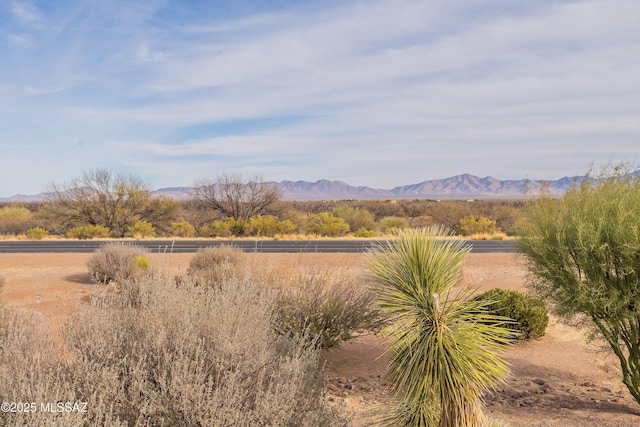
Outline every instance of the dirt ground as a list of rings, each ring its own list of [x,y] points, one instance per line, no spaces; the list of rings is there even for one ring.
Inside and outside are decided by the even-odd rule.
[[[588,344],[583,333],[552,318],[544,338],[515,345],[505,354],[513,370],[510,379],[485,398],[486,412],[494,418],[515,426],[556,426],[560,427],[587,426],[640,426],[640,406],[632,398],[622,383],[617,360],[598,343]],[[86,267],[90,254],[0,254],[0,275],[5,277],[6,283],[2,298],[9,305],[34,309],[44,313],[53,328],[61,324],[69,313],[92,294],[102,292],[105,287],[91,284]],[[365,336],[338,349],[323,354],[326,371],[326,387],[329,400],[353,417],[352,426],[364,426],[366,414],[380,406],[388,397],[388,386],[384,378],[387,362],[385,341],[375,336]],[[470,254],[465,261],[463,284],[481,291],[496,287],[526,291],[526,275],[522,260],[514,254]],[[362,268],[363,254],[252,254],[257,265],[292,264],[298,265]],[[151,262],[176,274],[184,274],[192,254],[153,254]]]

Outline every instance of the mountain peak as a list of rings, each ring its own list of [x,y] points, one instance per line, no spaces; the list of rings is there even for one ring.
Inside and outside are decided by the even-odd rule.
[[[499,180],[491,176],[481,177],[466,173],[442,179],[429,180],[414,184],[396,187],[392,189],[379,189],[366,186],[352,186],[342,181],[337,180],[321,179],[314,182],[300,181],[282,181],[278,183],[274,182],[280,186],[285,200],[326,200],[349,199],[395,199],[418,198],[513,198],[524,197],[530,193],[536,194],[544,183],[549,183],[554,193],[561,194],[574,182],[574,178],[566,177],[553,181],[523,179],[517,180]],[[157,189],[154,193],[178,200],[190,199],[192,187],[169,187]],[[8,198],[0,198],[0,202],[27,201],[40,201],[44,199],[44,194],[32,195],[18,195]]]

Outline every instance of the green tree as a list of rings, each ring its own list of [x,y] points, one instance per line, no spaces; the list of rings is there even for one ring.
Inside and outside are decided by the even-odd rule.
[[[554,199],[550,193],[544,192],[540,198],[524,208],[524,220],[521,227],[521,249],[528,258],[533,279],[531,286],[539,296],[549,301],[557,314],[568,320],[582,320],[606,341],[619,360],[623,382],[636,400],[640,402],[640,175],[631,173],[626,164],[612,168],[605,169],[595,176],[590,172],[572,186],[561,199]]]
[[[81,178],[76,178],[67,183],[61,184],[52,183],[46,190],[48,202],[43,213],[51,222],[56,221],[60,232],[65,232],[71,228],[89,225],[109,228],[115,237],[124,237],[129,228],[139,221],[148,221],[161,230],[169,229],[170,222],[174,220],[179,206],[176,202],[166,198],[153,196],[150,190],[139,176],[131,174],[116,174],[104,169],[97,169],[89,172],[85,172]]]
[[[395,426],[487,426],[488,422],[481,409],[482,394],[507,377],[508,368],[500,353],[512,332],[505,325],[506,319],[488,313],[486,303],[470,298],[470,292],[465,290],[451,291],[460,279],[463,260],[470,248],[461,241],[442,239],[451,235],[441,226],[425,229],[408,229],[397,233],[396,238],[387,242],[369,255],[368,271],[379,299],[380,308],[392,323],[389,331],[391,338],[391,362],[388,374],[396,401],[396,407],[380,422]]]

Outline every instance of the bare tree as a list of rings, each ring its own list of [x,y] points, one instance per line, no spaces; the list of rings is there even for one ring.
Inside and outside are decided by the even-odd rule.
[[[193,193],[194,197],[204,207],[236,220],[246,220],[257,215],[265,213],[282,197],[282,191],[277,183],[264,183],[260,177],[255,177],[246,181],[239,174],[219,174],[214,179],[206,178],[196,183]]]
[[[48,203],[46,208],[48,216],[56,219],[62,230],[77,226],[88,225],[97,225],[108,227],[114,236],[123,237],[129,228],[137,221],[142,220],[150,222],[161,229],[165,224],[174,219],[179,206],[176,202],[166,198],[154,197],[147,185],[139,176],[131,174],[116,174],[104,169],[97,169],[89,172],[85,172],[81,178],[75,178],[67,183],[59,184],[51,183],[46,190]]]

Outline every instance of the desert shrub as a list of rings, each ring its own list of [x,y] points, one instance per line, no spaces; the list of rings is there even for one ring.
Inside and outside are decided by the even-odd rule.
[[[74,227],[67,231],[66,237],[80,239],[105,238],[110,236],[110,229],[99,225],[86,225],[84,226]]]
[[[147,256],[147,250],[139,246],[125,243],[114,242],[105,244],[98,249],[89,260],[87,265],[91,277],[94,282],[99,283],[121,282],[141,276],[147,272],[149,264]]]
[[[246,226],[244,222],[236,220],[232,218],[228,218],[224,221],[218,220],[214,221],[200,228],[200,235],[207,237],[229,237],[235,235],[242,235]]]
[[[380,230],[383,232],[395,232],[404,229],[408,227],[408,221],[404,218],[392,216],[381,218],[380,223]]]
[[[0,425],[13,426],[69,426],[78,427],[85,425],[77,415],[65,414],[56,414],[40,411],[39,402],[75,402],[79,400],[73,388],[73,382],[66,379],[66,370],[69,366],[63,360],[59,343],[55,341],[44,317],[41,313],[22,309],[0,310],[0,321],[4,321],[4,330],[0,337],[0,395],[2,401],[23,402],[37,402],[37,411],[30,413],[17,413],[3,412],[0,416]],[[96,417],[96,421],[113,421],[109,418],[101,420]],[[123,424],[108,424],[118,426]]]
[[[517,231],[516,226],[521,214],[520,210],[522,201],[508,201],[487,201],[480,204],[476,215],[485,216],[496,221],[496,227],[504,232],[508,235],[515,235]]]
[[[26,236],[27,238],[33,240],[41,240],[45,237],[49,235],[49,232],[45,229],[39,227],[35,227],[28,230],[27,229]]]
[[[479,217],[477,218],[473,215],[467,216],[461,219],[456,227],[456,231],[461,235],[466,236],[477,234],[492,234],[498,231],[496,227],[496,222],[485,217]]]
[[[195,254],[191,260],[186,274],[196,283],[202,285],[209,285],[218,284],[229,278],[242,273],[244,264],[244,255],[241,249],[233,246],[223,245],[216,247],[210,247],[201,249]]]
[[[13,204],[0,208],[0,234],[11,234],[15,235],[23,233],[31,227],[33,226],[33,213],[26,208],[23,203],[13,203]]]
[[[510,327],[520,332],[516,337],[521,340],[534,339],[542,337],[545,333],[549,319],[546,307],[541,300],[518,291],[495,288],[481,294],[474,298],[477,300],[487,302],[486,308],[492,313],[499,316],[507,317],[514,320],[516,323]]]
[[[567,320],[577,320],[591,327],[594,333],[605,340],[619,360],[623,382],[636,401],[640,403],[640,313],[640,294],[639,289],[640,275],[640,175],[635,167],[623,164],[612,168],[606,168],[598,174],[589,173],[573,184],[560,199],[546,191],[524,208],[520,243],[521,249],[527,257],[532,289],[536,294],[551,303],[550,307],[559,315]]]
[[[375,220],[379,222],[382,218],[389,216],[404,216],[404,212],[402,206],[398,200],[391,200],[388,199],[384,200],[360,200],[352,202],[354,207],[358,207],[365,208],[374,215]]]
[[[180,221],[171,223],[171,230],[170,232],[172,236],[181,237],[191,237],[195,236],[195,227],[187,221]]]
[[[472,204],[470,203],[450,201],[444,201],[437,203],[428,203],[423,206],[423,213],[419,216],[406,215],[411,218],[412,218],[411,225],[416,226],[413,220],[415,218],[424,217],[425,222],[428,222],[429,225],[441,225],[447,227],[448,229],[455,230],[461,219],[474,213],[471,210]]]
[[[321,236],[334,237],[341,236],[349,232],[349,226],[343,218],[339,218],[325,212],[313,215],[308,219],[306,227],[308,233],[316,234]]]
[[[376,232],[375,230],[370,230],[363,227],[362,227],[358,229],[353,233],[354,237],[359,237],[366,238],[375,237],[377,233]]]
[[[350,230],[356,230],[363,228],[370,230],[375,229],[377,225],[373,214],[365,208],[357,208],[347,205],[343,205],[332,208],[330,212],[334,217],[341,218],[348,224]]]
[[[383,324],[376,304],[375,297],[361,282],[354,282],[343,276],[326,272],[316,273],[311,272],[296,278],[297,283],[283,286],[274,307],[275,316],[273,324],[276,334],[286,336],[307,336],[309,345],[326,349],[336,347],[366,332],[378,332]]]
[[[145,221],[136,221],[128,230],[128,235],[137,239],[152,237],[156,237],[156,230],[152,223]]]
[[[272,237],[278,234],[290,234],[297,231],[297,226],[290,220],[279,221],[275,216],[269,215],[261,215],[250,218],[247,229],[247,234],[261,236]]]
[[[276,228],[276,235],[278,234],[283,235],[295,233],[298,231],[298,227],[293,221],[286,219],[285,220],[279,221]]]
[[[272,236],[279,232],[276,231],[278,221],[277,218],[271,215],[259,215],[249,219],[247,234],[252,235],[268,236]]]
[[[10,333],[0,337],[0,395],[6,401],[86,401],[87,413],[66,413],[3,414],[5,425],[75,426],[100,425],[118,426],[133,425],[164,426],[343,426],[347,424],[323,401],[323,378],[319,368],[317,352],[303,347],[298,340],[275,336],[271,328],[273,294],[260,282],[248,279],[235,281],[234,286],[217,289],[198,287],[188,280],[178,287],[171,278],[158,275],[138,279],[139,304],[133,305],[124,293],[109,293],[79,307],[62,332],[64,350],[54,342],[42,316],[20,313],[10,318]]]
[[[279,217],[281,221],[291,223],[295,228],[294,232],[296,233],[300,231],[305,229],[306,224],[308,216],[304,213],[299,211],[294,210],[286,210],[280,213]]]
[[[143,256],[137,256],[133,258],[133,262],[135,266],[139,269],[146,270],[149,268],[149,260],[147,257]]]
[[[231,231],[229,227],[226,227],[226,224],[222,221],[217,220],[209,224],[206,224],[198,228],[198,235],[202,237],[231,237]]]

